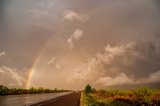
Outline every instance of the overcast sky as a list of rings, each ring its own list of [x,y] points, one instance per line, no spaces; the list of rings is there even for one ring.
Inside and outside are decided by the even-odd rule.
[[[30,81],[29,86],[51,88],[80,89],[84,87],[88,83],[92,85],[96,88],[115,87],[130,87],[145,86],[160,87],[160,28],[160,4],[159,0],[82,0],[1,0],[0,3],[0,84],[1,84],[11,87],[25,87],[29,75],[29,71],[34,65],[33,74]]]

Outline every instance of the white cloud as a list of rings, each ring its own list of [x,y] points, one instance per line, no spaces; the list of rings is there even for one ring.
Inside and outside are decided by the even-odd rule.
[[[73,20],[75,18],[79,18],[78,14],[70,10],[65,10],[64,15],[64,19]]]
[[[159,82],[160,80],[160,71],[158,71],[154,73],[151,73],[148,77],[144,78],[138,80],[137,83],[146,83]]]
[[[70,35],[70,38],[68,40],[68,45],[71,50],[74,46],[74,45],[73,41],[76,40],[78,41],[83,35],[83,31],[79,29],[77,29],[77,31],[76,29],[71,37]]]
[[[106,72],[110,70],[105,70],[104,71],[103,66],[107,64],[108,65],[112,64],[110,63],[116,58],[114,57],[120,56],[120,57],[124,55],[128,50],[133,48],[135,44],[136,43],[129,43],[129,44],[121,46],[118,46],[112,47],[109,45],[108,44],[105,48],[105,50],[103,54],[98,53],[96,57],[92,59],[87,63],[82,65],[81,67],[77,67],[77,68],[74,74],[73,73],[69,79],[73,80],[74,81],[93,81],[98,79],[102,77]],[[117,71],[119,69],[114,69],[115,70]],[[113,71],[113,69],[112,69],[111,71]]]
[[[116,85],[129,84],[133,83],[135,81],[131,78],[127,77],[124,73],[120,73],[119,75],[113,78],[108,76],[106,77],[99,78],[95,83],[98,84],[105,86],[111,86]]]
[[[146,82],[156,82],[160,81],[160,71],[158,71],[155,73],[150,74],[150,76],[146,79],[150,79],[150,80]]]
[[[58,69],[62,68],[61,67],[60,63],[56,61],[56,57],[51,58],[48,62],[48,65],[54,64],[53,65]]]
[[[69,38],[68,41],[68,46],[71,50],[74,46],[72,38]]]
[[[78,29],[73,33],[73,38],[77,40],[81,39],[79,38],[83,36],[83,31]]]
[[[130,43],[126,45],[122,46],[118,46],[112,47],[109,45],[108,44],[105,48],[105,50],[104,54],[102,54],[98,53],[97,56],[98,61],[101,61],[106,63],[107,64],[111,63],[112,61],[112,59],[113,61],[116,56],[122,56],[126,54],[124,53],[128,51],[128,50],[133,48],[135,44],[134,42],[132,43]]]
[[[135,62],[131,60],[136,58],[141,59],[139,56],[139,52],[137,52],[135,48],[137,47],[136,43],[132,42],[134,43],[129,43],[125,45],[117,46],[113,46],[107,45],[105,48],[104,53],[97,53],[97,55],[96,57],[91,59],[88,63],[84,64],[82,64],[82,66],[76,68],[75,72],[69,77],[68,81],[73,82],[78,82],[84,84],[90,83],[95,84],[102,86],[112,86],[126,84],[143,84],[156,82],[160,81],[160,71],[158,71],[154,73],[151,73],[147,76],[149,77],[136,78],[135,80],[134,76],[127,74],[122,71],[124,71],[123,68],[118,68],[122,66],[121,65],[125,67],[129,64],[133,62]],[[104,68],[104,66],[106,67],[108,68]]]
[[[98,61],[94,58],[87,63],[88,64],[82,64],[79,68],[78,66],[74,73],[73,72],[69,78],[68,77],[68,82],[72,82],[72,83],[76,82],[76,83],[78,82],[87,83],[91,82],[95,80],[103,75],[103,72],[99,71],[101,70],[101,66],[99,65],[99,61]]]
[[[61,67],[60,63],[56,63],[55,66],[57,69],[60,69]]]
[[[80,67],[76,67],[78,68],[74,71],[76,72],[70,76],[69,80],[73,82],[74,81],[78,82],[79,81],[85,81],[86,83],[90,83],[89,82],[98,84],[98,83],[104,86],[109,86],[113,85],[124,84],[133,83],[134,79],[129,77],[125,75],[126,74],[120,71],[123,71],[118,68],[119,67],[109,68],[105,69],[104,66],[112,66],[116,61],[117,63],[117,58],[122,57],[126,58],[127,53],[132,56],[137,56],[137,54],[134,50],[136,44],[133,42],[125,45],[119,46],[113,46],[107,45],[104,49],[104,53],[97,53],[97,56],[89,61],[88,63],[84,64]],[[116,77],[112,77],[106,74],[108,73],[114,73],[114,76],[116,76]],[[121,62],[123,62],[124,59],[123,58]]]
[[[3,71],[0,67],[0,73],[4,73],[4,69]]]
[[[0,52],[0,57],[6,55],[6,52]]]
[[[131,77],[129,77],[125,74],[124,73],[120,73],[118,76],[114,77],[110,77],[108,76],[100,78],[94,83],[99,84],[103,86],[112,86],[116,85],[129,84],[144,84],[148,83],[159,82],[160,80],[160,71],[156,71],[158,72],[152,73],[147,77],[142,78],[138,79],[135,79]]]
[[[65,10],[64,13],[64,18],[63,20],[66,20],[64,19],[69,20],[71,21],[74,20],[79,20],[83,22],[86,22],[88,19],[88,17],[81,14],[79,14],[71,10]]]
[[[12,82],[13,83],[15,84],[13,85],[22,86],[25,81],[25,76],[20,72],[13,68],[8,67],[4,66],[3,66],[1,67],[0,68],[0,76],[2,79],[2,81],[6,81],[8,84],[9,86]],[[2,84],[3,82],[0,81]],[[7,80],[6,78],[7,76]]]
[[[52,57],[54,58],[50,58],[52,59],[48,61],[48,64],[51,64],[55,62],[55,57]]]

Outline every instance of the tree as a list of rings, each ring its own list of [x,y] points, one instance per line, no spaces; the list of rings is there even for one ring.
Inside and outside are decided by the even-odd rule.
[[[36,90],[38,90],[38,93],[43,93],[44,92],[44,88],[40,87]]]
[[[86,92],[84,93],[90,93],[92,90],[92,88],[88,83],[87,86],[86,86],[84,91]]]
[[[0,85],[0,95],[7,95],[9,93],[9,89],[5,86]]]

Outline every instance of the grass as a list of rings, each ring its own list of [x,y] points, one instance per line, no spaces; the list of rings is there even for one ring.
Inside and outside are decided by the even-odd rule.
[[[144,87],[142,88],[140,88],[132,90],[112,89],[108,89],[96,90],[90,93],[87,93],[83,92],[81,96],[81,100],[83,104],[80,105],[83,106],[160,106],[160,90]]]

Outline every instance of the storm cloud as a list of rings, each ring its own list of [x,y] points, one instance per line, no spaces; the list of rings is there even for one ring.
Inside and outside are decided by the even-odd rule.
[[[157,0],[153,1],[149,0],[131,0],[133,1],[125,0],[99,0],[101,1],[93,0],[26,0],[28,1],[20,0],[2,0],[0,3],[0,24],[1,22],[0,31],[0,82],[5,85],[12,86],[25,87],[24,85],[28,77],[30,70],[33,69],[33,73],[28,86],[51,88],[82,89],[88,82],[96,88],[115,86],[115,87],[122,86],[129,86],[144,85],[158,87],[160,74],[159,75],[160,67],[160,30],[159,32],[160,24],[160,2]],[[4,76],[12,76],[7,78]]]

